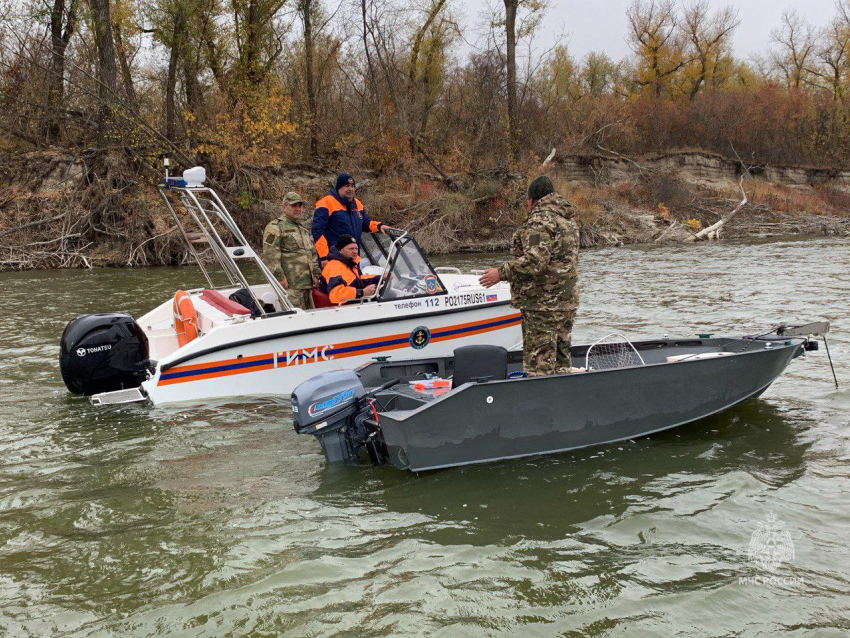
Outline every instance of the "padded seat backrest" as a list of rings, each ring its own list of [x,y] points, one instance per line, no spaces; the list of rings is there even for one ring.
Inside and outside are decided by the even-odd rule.
[[[314,304],[315,308],[320,308],[333,307],[334,305],[327,294],[316,288],[311,290]]]
[[[472,345],[460,347],[454,350],[454,372],[452,386],[454,388],[477,378],[486,377],[490,380],[502,380],[507,378],[507,366],[508,352],[504,347],[489,345]]]
[[[216,290],[209,289],[205,289],[199,297],[212,306],[230,317],[237,315],[250,315],[250,310],[242,305],[226,297]]]

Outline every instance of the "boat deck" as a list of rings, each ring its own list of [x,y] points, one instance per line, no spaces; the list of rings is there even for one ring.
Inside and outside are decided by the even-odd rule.
[[[368,388],[375,387],[393,379],[399,379],[400,383],[376,395],[380,411],[390,415],[415,410],[429,404],[452,390],[448,388],[419,390],[414,387],[415,382],[431,378],[450,379],[454,371],[454,361],[452,357],[435,358],[403,361],[378,360],[359,369],[363,385]],[[690,339],[667,339],[632,342],[646,365],[672,364],[743,353],[752,350],[761,350],[765,348],[765,339],[756,342],[731,339],[694,338]],[[509,379],[520,378],[523,370],[521,351],[510,351],[508,355],[507,375]],[[582,367],[590,345],[575,345],[571,349],[574,367]]]

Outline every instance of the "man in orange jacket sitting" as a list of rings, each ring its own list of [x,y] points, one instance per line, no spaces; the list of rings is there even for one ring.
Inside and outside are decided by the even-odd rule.
[[[335,246],[328,254],[328,260],[321,273],[320,289],[329,296],[331,303],[338,304],[345,301],[373,295],[380,277],[376,276],[364,277],[359,266],[360,259],[358,245],[356,239],[349,234],[343,234],[337,240]]]

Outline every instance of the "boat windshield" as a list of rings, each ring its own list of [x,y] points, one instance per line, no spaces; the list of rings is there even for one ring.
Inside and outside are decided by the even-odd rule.
[[[378,297],[381,300],[396,299],[445,294],[446,290],[442,282],[413,238],[405,233],[391,233],[385,234],[376,233],[364,236],[364,248],[373,264],[383,266],[385,270]],[[373,257],[369,245],[377,249]],[[385,267],[389,262],[389,268]]]
[[[393,240],[389,235],[382,233],[365,233],[360,237],[361,258],[366,258],[373,265],[382,268],[386,266],[387,260]]]

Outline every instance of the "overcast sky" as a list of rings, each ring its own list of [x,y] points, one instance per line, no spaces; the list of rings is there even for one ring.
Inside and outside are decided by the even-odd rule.
[[[549,11],[546,23],[540,35],[540,44],[544,46],[553,42],[560,32],[568,36],[570,53],[578,60],[591,51],[603,51],[616,60],[627,56],[630,52],[626,39],[627,24],[625,13],[632,0],[551,0],[552,7]],[[710,0],[710,4],[717,9],[730,4],[738,9],[741,23],[734,36],[734,48],[737,56],[743,58],[763,51],[769,46],[771,29],[778,27],[783,9],[794,9],[816,27],[825,26],[835,14],[835,0]],[[462,0],[455,6],[466,7],[466,23],[471,27],[478,25],[486,0]]]

